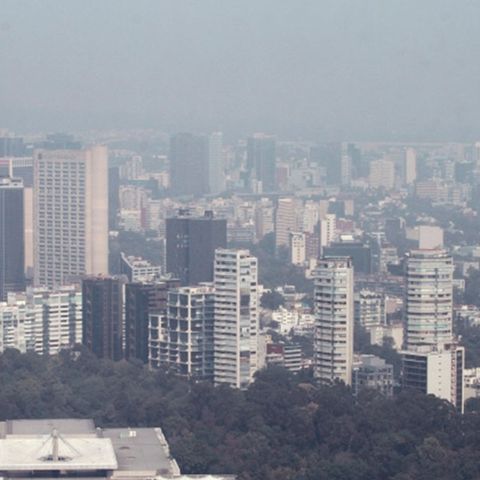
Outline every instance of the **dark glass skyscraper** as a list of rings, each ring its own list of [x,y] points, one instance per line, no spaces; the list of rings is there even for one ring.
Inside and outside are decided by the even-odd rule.
[[[171,137],[170,142],[170,172],[171,190],[174,195],[202,195],[208,193],[209,189],[209,146],[208,137],[198,136],[188,133],[179,133]]]
[[[82,342],[86,347],[100,358],[107,358],[113,360],[121,360],[123,356],[123,325],[122,321],[123,311],[123,287],[124,281],[122,277],[104,277],[100,276],[86,278],[82,281],[83,327],[83,337]]]
[[[7,177],[0,177],[0,300],[6,300],[8,292],[24,290],[25,286],[24,267],[25,269],[24,248],[24,217],[23,184],[20,179],[14,179]]]
[[[179,281],[176,279],[167,279],[167,280],[149,283],[128,283],[125,288],[125,320],[126,324],[125,329],[125,359],[131,359],[135,358],[147,363],[148,361],[148,338],[149,314],[155,313],[162,317],[166,316],[168,291],[179,286]]]
[[[261,134],[257,134],[252,137],[248,138],[247,145],[247,167],[250,173],[251,189],[255,180],[261,183],[261,192],[271,192],[276,190],[276,145],[275,138]]]
[[[225,219],[215,219],[212,212],[206,212],[203,217],[192,217],[185,211],[181,211],[178,216],[166,219],[166,236],[167,272],[172,274],[179,279],[181,285],[195,285],[201,282],[213,282],[213,269],[215,249],[220,248],[226,248],[227,240],[227,223]]]

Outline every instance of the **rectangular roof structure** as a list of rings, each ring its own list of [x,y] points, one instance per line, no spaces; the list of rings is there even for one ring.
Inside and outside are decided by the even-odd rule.
[[[55,440],[52,435],[41,435],[36,437],[17,437],[0,439],[0,471],[15,472],[48,471],[83,471],[116,470],[118,466],[111,439],[90,437],[83,438],[75,437],[59,437]],[[55,460],[55,450],[59,456]],[[57,442],[56,451],[53,445]]]
[[[111,441],[118,460],[118,468],[119,472],[131,471],[142,472],[149,472],[154,474],[171,475],[179,473],[177,464],[173,458],[171,458],[167,442],[166,442],[160,429],[150,428],[141,428],[135,429],[125,428],[103,429],[102,435]]]
[[[11,435],[33,436],[44,435],[50,435],[55,428],[61,435],[95,435],[95,426],[92,419],[36,419],[34,420],[9,420],[5,422],[4,435],[8,436]],[[0,427],[0,432],[3,430]]]

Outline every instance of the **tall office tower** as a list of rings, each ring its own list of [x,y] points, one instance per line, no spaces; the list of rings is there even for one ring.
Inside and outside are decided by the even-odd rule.
[[[222,132],[214,132],[209,137],[208,141],[209,145],[208,157],[209,161],[208,169],[209,179],[209,194],[218,194],[224,191],[225,187],[225,170],[223,150],[223,136]]]
[[[119,360],[123,358],[123,308],[124,282],[122,277],[85,277],[82,282],[83,320],[83,329],[82,344],[100,358],[107,358],[113,360]]]
[[[333,185],[337,185],[341,183],[342,171],[342,160],[341,162],[342,154],[342,145],[339,143],[324,143],[311,148],[310,153],[310,157],[311,161],[316,163],[320,169],[323,177],[324,177],[327,184]]]
[[[373,160],[370,164],[369,185],[373,188],[383,188],[389,190],[394,188],[395,184],[395,165],[392,160],[384,159],[380,159],[376,160]]]
[[[26,280],[29,284],[32,282],[34,269],[34,216],[33,212],[34,208],[33,201],[33,188],[29,187],[30,188],[24,188],[23,202],[24,210],[24,269]]]
[[[352,178],[352,160],[349,154],[345,152],[345,153],[342,154],[341,159],[341,184],[344,185],[350,185]]]
[[[414,250],[407,254],[406,265],[406,292],[405,305],[406,321],[405,344],[408,350],[424,347],[434,349],[441,348],[442,344],[452,343],[452,314],[453,264],[452,257],[444,250]]]
[[[10,293],[7,302],[0,302],[0,353],[6,348],[15,348],[23,352],[30,351],[39,354],[58,354],[61,350],[71,348],[81,343],[82,335],[82,299],[80,290],[73,286],[64,286],[57,290],[39,289],[28,289],[26,293]]]
[[[336,240],[337,233],[336,232],[336,214],[326,214],[324,218],[320,220],[320,247],[323,253],[324,248],[329,246],[330,244]]]
[[[150,314],[150,354],[149,363],[153,368],[162,367],[183,376],[201,381],[213,381],[214,355],[214,313],[215,297],[213,284],[204,284],[196,287],[183,287],[169,291],[168,300],[167,315],[156,313]]]
[[[250,384],[257,369],[258,361],[258,318],[257,259],[247,250],[218,249],[215,254],[215,264],[214,285],[215,289],[214,358],[214,384],[225,384],[232,387],[245,389]]]
[[[25,286],[25,277],[24,272],[25,264],[24,219],[24,193],[23,184],[21,180],[4,177],[0,177],[0,300],[6,300],[8,292],[19,291],[23,290]]]
[[[131,359],[135,358],[147,363],[149,356],[149,315],[153,313],[163,316],[166,314],[167,297],[169,289],[178,287],[179,283],[177,279],[167,279],[167,280],[148,283],[127,283],[125,287],[125,359]]]
[[[110,167],[108,170],[108,207],[109,225],[109,229],[113,230],[117,229],[118,225],[118,215],[120,208],[120,199],[119,194],[120,188],[120,184],[119,167]]]
[[[351,385],[352,377],[353,347],[354,315],[353,276],[353,265],[351,259],[347,257],[324,257],[319,263],[314,275],[315,288],[314,293],[315,325],[314,352],[314,375],[321,383],[330,384],[338,380],[342,381],[347,385]]]
[[[250,172],[251,188],[255,182],[260,187],[252,190],[263,192],[271,192],[276,190],[276,142],[274,137],[259,133],[247,139],[247,168]]]
[[[108,274],[108,155],[105,147],[98,146],[85,150],[39,150],[34,153],[34,236],[35,250],[34,283],[38,286],[57,286],[85,275]]]
[[[349,143],[346,147],[347,152],[351,159],[352,169],[352,178],[355,179],[360,178],[367,177],[369,172],[369,168],[368,161],[363,157],[362,152],[355,144]]]
[[[170,165],[170,182],[171,190],[174,195],[202,195],[208,193],[209,173],[209,157],[208,138],[194,135],[189,133],[179,133],[171,137],[170,142],[170,153],[169,157]]]
[[[283,246],[288,248],[289,244],[290,232],[295,231],[297,227],[295,205],[295,200],[292,198],[280,198],[278,201],[275,218],[275,244],[277,249]]]
[[[188,211],[181,210],[177,216],[166,219],[166,254],[167,272],[179,279],[182,286],[193,285],[203,282],[211,282],[213,278],[213,267],[215,248],[225,248],[227,243],[227,220],[214,218],[212,211],[206,211],[203,217],[190,216]]]
[[[404,169],[405,179],[405,184],[410,185],[414,183],[416,179],[417,173],[417,169],[416,165],[417,161],[416,151],[412,148],[407,148],[405,152],[405,165]]]

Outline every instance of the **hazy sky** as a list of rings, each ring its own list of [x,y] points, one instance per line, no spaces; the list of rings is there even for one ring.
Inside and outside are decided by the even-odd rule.
[[[0,126],[19,131],[152,127],[172,132],[179,130],[205,131],[220,129],[235,136],[260,130],[291,138],[330,139],[435,139],[456,140],[480,138],[480,0],[449,0],[0,0]]]

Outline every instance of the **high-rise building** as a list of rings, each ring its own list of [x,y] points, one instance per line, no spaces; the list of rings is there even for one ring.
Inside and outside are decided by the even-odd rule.
[[[416,165],[417,161],[416,158],[417,158],[415,149],[411,148],[407,148],[405,152],[405,168],[404,166],[405,184],[410,185],[414,183],[416,179],[417,175],[417,169]]]
[[[4,177],[0,177],[0,300],[6,300],[8,292],[20,291],[24,289],[25,285],[25,278],[24,271],[25,265],[24,220],[24,193],[23,184],[21,180]]]
[[[321,170],[327,184],[334,185],[340,184],[342,179],[342,145],[339,143],[326,143],[311,148],[310,155],[311,160],[317,164]]]
[[[353,277],[353,265],[351,259],[347,257],[325,257],[320,260],[314,275],[315,288],[314,293],[315,327],[314,352],[314,376],[322,383],[331,384],[338,380],[343,382],[347,385],[351,385],[352,379],[353,345],[354,316]]]
[[[215,255],[214,285],[215,289],[214,332],[214,384],[224,384],[237,388],[246,388],[253,381],[253,376],[257,369],[258,333],[259,324],[258,313],[257,259],[249,254],[249,250],[217,249]]]
[[[208,170],[209,176],[209,194],[218,194],[224,191],[225,187],[225,175],[224,171],[225,169],[223,151],[223,134],[220,132],[215,132],[210,135],[208,140],[209,146],[208,156],[209,160]]]
[[[383,292],[380,292],[372,290],[363,289],[356,293],[355,294],[354,299],[355,315],[355,323],[368,329],[372,327],[375,327],[386,324],[385,299]]]
[[[363,389],[373,389],[378,391],[387,397],[391,397],[393,393],[394,378],[392,365],[387,363],[382,358],[371,355],[359,355],[354,364],[353,370],[352,389],[354,395],[358,395]]]
[[[119,199],[120,184],[119,167],[110,167],[108,170],[108,183],[109,187],[108,194],[108,207],[109,229],[113,230],[117,229],[118,225],[118,215],[120,208],[120,197]]]
[[[0,157],[20,157],[25,156],[25,146],[22,138],[16,136],[10,132],[2,130],[0,132]]]
[[[225,248],[227,243],[227,223],[225,219],[214,218],[212,211],[207,211],[203,217],[195,217],[190,215],[188,211],[180,211],[179,215],[166,219],[166,256],[167,272],[180,280],[181,285],[193,285],[203,282],[213,282],[213,265],[215,248]]]
[[[61,350],[71,348],[82,342],[82,296],[79,288],[72,286],[64,286],[57,290],[41,289],[28,289],[26,293],[10,293],[7,302],[0,302],[0,352],[7,348],[14,348],[22,352],[30,351],[39,354],[58,354]]]
[[[322,252],[324,256],[332,256],[351,257],[356,273],[368,274],[372,273],[372,254],[371,247],[361,241],[355,239],[348,235],[340,237],[339,241],[333,242],[330,245],[323,248]]]
[[[370,162],[369,185],[374,188],[383,188],[389,190],[394,188],[395,184],[395,165],[392,160],[384,159],[378,159]]]
[[[407,255],[406,264],[406,289],[405,308],[406,320],[405,345],[408,350],[413,350],[419,347],[425,347],[436,348],[452,341],[452,330],[453,264],[452,257],[444,250],[413,250]]]
[[[302,266],[305,262],[307,258],[306,253],[306,234],[303,232],[290,232],[290,261],[293,265]]]
[[[295,231],[297,226],[296,221],[295,202],[295,198],[280,198],[278,201],[275,218],[275,242],[276,248],[289,246],[290,232]]]
[[[167,298],[169,289],[178,287],[179,283],[177,279],[167,279],[149,283],[127,283],[125,287],[125,359],[131,359],[135,358],[147,363],[149,359],[149,316],[153,313],[162,317],[166,314],[167,304]]]
[[[402,357],[402,387],[407,390],[416,390],[424,394],[431,394],[448,401],[454,405],[463,414],[465,401],[464,388],[464,375],[465,353],[464,347],[454,343],[443,345],[440,349],[420,348],[413,350],[404,351]]]
[[[320,246],[323,254],[323,249],[331,244],[335,240],[337,235],[336,232],[336,214],[326,214],[324,218],[320,220]]]
[[[150,328],[149,363],[153,368],[162,367],[178,374],[195,380],[208,381],[213,381],[214,357],[214,318],[215,292],[211,283],[193,287],[183,287],[170,290],[168,294],[168,302],[166,315],[157,312],[150,315]]]
[[[208,138],[187,133],[179,133],[171,137],[170,142],[170,153],[169,157],[170,165],[170,182],[171,190],[174,195],[202,195],[208,193],[209,185],[209,151]]]
[[[128,256],[122,252],[120,262],[120,274],[126,275],[129,282],[150,282],[160,278],[161,276],[162,270],[160,266],[153,265],[148,261],[140,257]]]
[[[34,153],[34,245],[34,283],[38,286],[58,286],[85,275],[108,274],[108,184],[107,151],[105,147],[98,146],[85,150],[39,150]]]
[[[250,173],[251,188],[255,182],[259,187],[251,189],[258,192],[271,192],[276,190],[276,142],[274,137],[259,133],[247,139],[247,167]]]
[[[82,344],[100,358],[105,358],[113,360],[121,360],[123,356],[123,326],[124,280],[120,277],[85,277],[82,282],[83,324]]]

